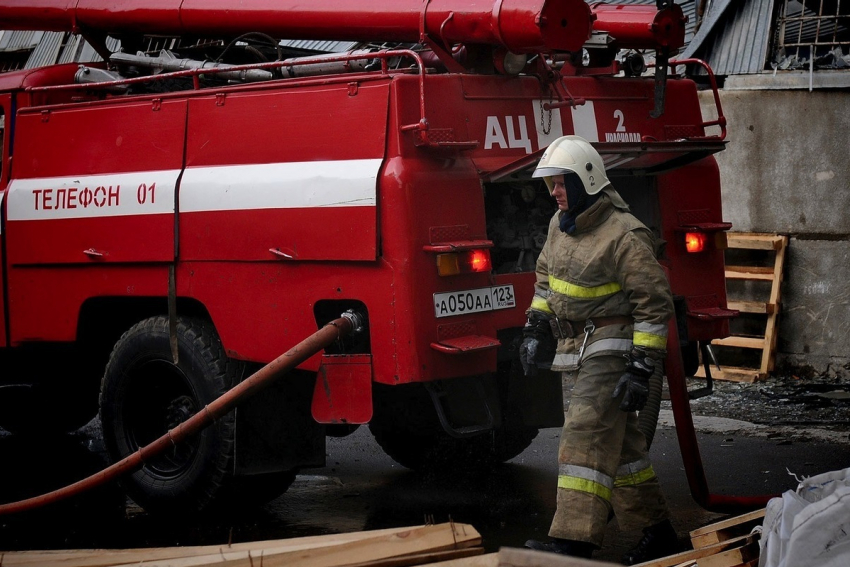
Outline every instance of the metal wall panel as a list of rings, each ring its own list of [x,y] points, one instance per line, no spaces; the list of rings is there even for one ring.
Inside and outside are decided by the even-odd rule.
[[[361,44],[354,42],[324,41],[310,40],[282,40],[280,43],[281,46],[295,49],[300,49],[308,51],[312,51],[330,53],[340,53],[354,49]]]
[[[31,49],[35,47],[41,39],[45,32],[37,31],[6,30],[0,37],[0,51],[17,51]]]
[[[726,9],[719,20],[702,42],[686,52],[687,55],[702,59],[710,65],[716,74],[721,76],[760,73],[765,69],[768,57],[769,41],[771,33],[774,0],[750,0],[743,2],[722,3],[712,6],[706,16],[706,20],[712,17],[712,10]],[[701,75],[705,72],[698,70]]]
[[[29,69],[55,64],[58,58],[66,34],[63,32],[46,32],[36,46],[26,63],[24,68]]]

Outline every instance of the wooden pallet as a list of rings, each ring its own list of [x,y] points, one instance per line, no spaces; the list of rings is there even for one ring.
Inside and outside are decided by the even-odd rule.
[[[691,543],[694,549],[698,549],[750,533],[753,527],[761,524],[765,515],[765,509],[761,509],[746,514],[711,524],[702,528],[697,529],[690,532]]]
[[[712,378],[744,382],[752,382],[763,379],[774,369],[778,319],[780,308],[780,299],[788,237],[783,235],[756,233],[728,233],[728,249],[758,250],[773,252],[773,266],[726,266],[726,281],[735,280],[771,282],[768,297],[763,301],[759,301],[729,298],[727,307],[745,313],[765,317],[765,330],[763,336],[751,336],[735,335],[712,341],[712,345],[727,348],[748,349],[761,351],[759,368],[726,367],[719,371],[712,367]],[[702,366],[695,375],[699,377],[706,377]]]

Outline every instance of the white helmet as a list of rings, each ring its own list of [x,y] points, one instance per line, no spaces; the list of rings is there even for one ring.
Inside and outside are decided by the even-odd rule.
[[[553,185],[551,176],[575,173],[581,180],[587,195],[594,195],[610,184],[606,174],[603,160],[599,154],[588,141],[578,136],[572,135],[558,138],[550,144],[544,153],[532,175],[535,178],[543,178],[551,193]]]

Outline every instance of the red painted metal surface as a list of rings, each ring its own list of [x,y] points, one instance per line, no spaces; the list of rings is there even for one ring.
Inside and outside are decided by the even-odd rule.
[[[416,42],[427,36],[442,44],[465,43],[502,45],[513,52],[524,53],[550,49],[577,50],[589,36],[591,29],[588,5],[582,0],[499,0],[481,4],[465,0],[399,0],[390,4],[373,0],[320,2],[306,3],[294,0],[148,0],[142,5],[136,0],[3,0],[0,4],[6,29],[71,30],[187,35],[239,35],[247,30],[272,34],[283,37],[305,39],[370,40]]]
[[[48,222],[31,220],[23,221],[8,221],[7,226],[8,240],[7,257],[11,265],[10,274],[22,267],[37,265],[49,265],[142,262],[170,262],[174,255],[174,214],[119,217],[68,219],[59,219]],[[86,254],[90,249],[103,255]],[[46,272],[44,277],[53,278]]]
[[[660,11],[654,6],[644,5],[619,5],[599,3],[592,5],[592,11],[596,18],[593,24],[594,31],[607,32],[615,41],[615,45],[633,49],[651,49],[663,47],[677,49],[684,45],[686,19],[680,6],[674,4],[669,8]]]
[[[723,140],[726,136],[726,128],[727,122],[723,112],[717,83],[715,75],[712,69],[705,61],[695,58],[672,60],[668,64],[675,69],[679,65],[699,65],[705,70],[709,78],[716,109],[717,119],[703,122],[702,127],[705,128],[713,126],[718,126],[721,130],[720,139]]]
[[[718,222],[722,220],[722,206],[719,192],[720,172],[714,158],[707,158],[688,167],[673,171],[658,178],[658,199],[663,228],[661,237],[667,242],[666,255],[670,260],[671,268],[668,275],[674,293],[685,297],[689,310],[726,307],[726,289],[723,251],[716,248],[712,238],[705,251],[697,254],[690,254],[685,250],[684,233],[680,228],[695,222]],[[702,320],[688,316],[688,336],[691,340],[706,341],[719,337],[727,336],[729,332],[729,318],[719,318]]]
[[[5,152],[0,152],[0,212],[5,206],[5,202],[10,174],[11,161]],[[0,142],[3,148],[10,148],[11,138],[11,128],[5,127],[0,134]],[[0,281],[6,281],[6,268],[5,247],[0,246]],[[8,94],[0,94],[0,109],[11,109],[11,101],[12,97]],[[0,324],[0,347],[5,346],[7,341],[7,326],[4,324]],[[6,301],[0,301],[0,323],[6,322]],[[8,125],[11,119],[5,115],[5,110],[0,110],[3,114],[4,125]],[[0,297],[5,297],[5,292]]]
[[[668,124],[698,124],[701,119],[692,82],[671,80],[668,90],[671,102],[664,124],[645,118],[652,107],[652,87],[640,80],[620,81],[610,78],[569,78],[570,89],[588,100],[583,108],[554,110],[549,134],[538,132],[543,102],[536,79],[441,75],[429,77],[423,90],[421,76],[395,76],[390,83],[365,82],[352,98],[346,84],[301,83],[305,87],[279,90],[268,85],[235,88],[223,98],[203,91],[166,97],[161,106],[165,110],[188,99],[188,129],[185,182],[194,168],[290,161],[386,158],[375,183],[381,194],[374,208],[346,208],[214,210],[194,212],[180,209],[179,254],[179,295],[198,299],[209,311],[230,354],[250,360],[269,360],[278,344],[314,324],[302,307],[327,298],[363,301],[377,316],[372,317],[375,380],[390,383],[429,380],[477,373],[495,368],[495,351],[477,351],[452,357],[429,347],[443,340],[438,329],[448,321],[435,318],[432,294],[485,287],[504,281],[514,283],[518,308],[470,315],[476,329],[461,335],[495,338],[498,329],[520,326],[531,289],[529,277],[479,274],[441,278],[436,274],[434,254],[428,248],[446,241],[487,241],[481,175],[537,152],[557,135],[582,132],[590,116],[597,139],[617,138],[619,128],[640,139],[665,139]],[[78,172],[81,166],[92,173],[164,166],[160,155],[182,160],[180,141],[168,144],[163,136],[178,119],[157,129],[152,121],[166,115],[153,109],[151,97],[126,107],[139,115],[139,128],[117,119],[93,131],[81,122],[68,122],[58,133],[89,140],[46,162],[23,158],[18,174],[25,178]],[[455,138],[479,142],[467,158],[448,160],[416,148],[416,137],[400,129],[421,120],[422,100],[454,102],[425,105],[429,126],[453,131]],[[74,238],[63,237],[66,221],[56,221],[52,228],[34,229],[15,254],[53,254],[52,240],[68,244],[68,258],[79,258],[87,248],[111,250],[101,243],[75,242],[90,233],[79,228]],[[161,238],[163,244],[173,236],[168,226],[151,232],[148,220],[128,217],[109,230],[118,236],[125,227],[147,245]],[[111,115],[121,104],[104,102],[53,111],[47,125],[60,125],[64,116]],[[305,261],[375,260],[380,241],[381,262],[368,266],[301,263]],[[232,290],[251,289],[251,303],[234,310]],[[677,293],[703,284],[705,277],[673,281]],[[126,153],[111,151],[118,140],[144,151]],[[120,293],[121,286],[98,284],[97,293]],[[44,128],[39,111],[26,116],[36,128]],[[72,329],[75,307],[62,307]],[[99,144],[101,148],[96,164],[88,153]],[[32,306],[25,311],[46,319],[46,313]],[[75,289],[76,310],[86,294]],[[678,225],[675,210],[664,225]],[[48,281],[57,277],[47,268],[41,277]],[[156,258],[164,259],[172,250],[163,247]],[[692,196],[716,192],[710,186]],[[461,234],[445,230],[463,226]],[[317,360],[306,367],[318,369]]]
[[[114,298],[132,301],[150,297],[165,298],[168,292],[168,267],[164,265],[107,265],[86,258],[78,266],[64,266],[44,265],[10,268],[7,263],[8,281],[6,292],[9,302],[8,322],[10,346],[17,346],[26,342],[58,342],[73,343],[78,337],[80,313],[85,303],[100,298]],[[66,235],[56,235],[60,239]]]
[[[373,416],[372,399],[372,378],[371,355],[323,355],[316,382],[311,409],[313,417],[318,423],[331,424],[364,424],[369,422]]]
[[[89,105],[53,106],[49,109],[21,109],[16,118],[16,133],[14,143],[16,178],[50,178],[70,174],[75,175],[180,169],[183,162],[182,149],[185,137],[186,100],[163,101],[157,109],[150,97],[148,100],[114,100]]]

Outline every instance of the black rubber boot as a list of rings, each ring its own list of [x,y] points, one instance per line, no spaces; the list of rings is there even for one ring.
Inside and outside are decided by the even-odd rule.
[[[525,547],[533,550],[549,552],[567,556],[586,558],[591,558],[593,551],[598,548],[589,542],[585,542],[565,539],[553,538],[552,542],[543,542],[535,540],[529,540],[525,542]]]
[[[643,530],[644,535],[637,545],[624,554],[621,562],[625,565],[633,565],[656,559],[677,553],[679,551],[678,536],[668,519]]]

